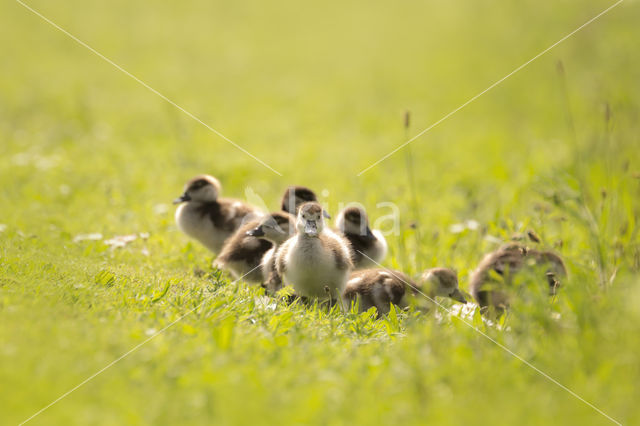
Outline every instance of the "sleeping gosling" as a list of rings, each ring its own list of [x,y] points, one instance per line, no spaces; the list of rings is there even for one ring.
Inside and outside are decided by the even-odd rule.
[[[208,175],[198,175],[186,183],[183,195],[174,200],[174,204],[180,204],[176,210],[175,217],[178,228],[188,236],[197,240],[214,253],[218,253],[227,239],[245,222],[253,217],[257,218],[263,215],[258,209],[239,200],[218,198],[221,191],[221,185],[217,179]]]
[[[566,268],[561,258],[553,252],[530,249],[519,243],[510,243],[486,255],[470,276],[470,291],[480,307],[486,312],[491,308],[499,315],[509,306],[509,298],[505,290],[512,285],[515,276],[526,269],[530,270],[539,271],[541,280],[549,286],[549,295],[555,295],[560,283],[558,278],[567,276]]]
[[[330,300],[340,300],[349,273],[353,267],[348,241],[333,231],[325,227],[323,210],[319,203],[309,202],[301,205],[299,209],[296,221],[296,234],[281,245],[276,254],[276,271],[282,277],[283,285],[292,285],[297,296],[309,299]]]
[[[338,228],[349,241],[352,248],[352,257],[355,269],[359,269],[373,266],[380,263],[386,255],[387,251],[387,244],[385,238],[379,230],[370,230],[368,217],[364,209],[356,206],[351,206],[342,210],[335,221]]]
[[[406,275],[398,271],[380,268],[372,268],[353,272],[347,282],[343,297],[348,306],[359,299],[359,312],[364,312],[372,307],[376,307],[379,316],[389,313],[391,303],[402,309],[408,308],[410,298],[427,296],[428,301],[433,302],[437,296],[450,298],[461,303],[467,303],[459,289],[456,272],[446,268],[435,268],[426,270],[417,284]]]
[[[276,269],[276,257],[275,255],[281,244],[285,242],[295,232],[295,217],[289,213],[283,212],[276,212],[265,218],[254,228],[246,233],[249,236],[270,242],[272,246],[262,257],[260,267],[263,286],[271,293],[276,293],[282,286],[282,280]]]

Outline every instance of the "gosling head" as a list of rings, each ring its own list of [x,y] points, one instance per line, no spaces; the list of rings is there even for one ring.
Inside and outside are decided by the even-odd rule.
[[[337,227],[345,234],[358,235],[373,240],[377,239],[369,227],[369,221],[364,208],[356,206],[352,206],[346,208],[341,211],[336,220]]]
[[[321,205],[315,202],[308,202],[301,205],[298,212],[296,223],[296,228],[300,235],[305,235],[311,237],[318,237],[324,228],[324,218],[325,214]]]
[[[199,175],[188,181],[184,188],[184,192],[181,196],[174,200],[174,204],[191,201],[202,202],[211,202],[216,201],[221,191],[221,183],[215,178],[208,175]]]
[[[296,215],[300,206],[304,203],[309,202],[316,202],[317,200],[316,194],[309,188],[302,186],[289,186],[286,190],[283,196],[281,206],[282,210],[291,214]]]
[[[458,280],[456,272],[450,269],[444,268],[433,268],[426,271],[423,275],[421,281],[422,287],[433,296],[448,297],[462,303],[467,303],[466,299],[462,292],[458,289]]]
[[[282,212],[274,212],[262,219],[258,226],[251,230],[247,231],[247,235],[263,239],[280,244],[290,237],[294,230],[294,219],[290,214]]]

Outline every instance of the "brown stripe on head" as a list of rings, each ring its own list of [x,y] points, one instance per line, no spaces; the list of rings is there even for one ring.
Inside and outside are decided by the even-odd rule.
[[[281,208],[282,210],[292,214],[296,214],[301,204],[308,202],[317,201],[316,194],[312,190],[307,187],[301,186],[291,186],[286,189],[282,199]]]
[[[363,223],[368,225],[368,218],[366,213],[364,209],[356,206],[352,206],[344,209],[343,214],[346,221],[359,225]]]
[[[375,239],[369,226],[369,221],[364,206],[356,203],[353,203],[342,210],[338,215],[336,222],[337,228],[346,235],[349,239],[362,237],[362,241],[370,246]]]
[[[286,212],[274,212],[270,214],[271,216],[275,221],[278,225],[291,224],[294,222],[294,217],[290,214]]]
[[[322,207],[319,203],[315,202],[305,202],[299,206],[299,211],[300,213],[311,214],[318,214],[322,217],[322,211],[323,211]]]
[[[257,227],[251,231],[250,235],[270,241],[276,244],[281,244],[294,233],[295,225],[295,218],[291,215],[285,212],[273,212],[263,217],[259,222]]]
[[[185,191],[191,191],[200,189],[208,185],[213,185],[219,193],[219,191],[221,186],[219,181],[215,177],[204,174],[196,176],[191,179],[186,183],[185,187]]]

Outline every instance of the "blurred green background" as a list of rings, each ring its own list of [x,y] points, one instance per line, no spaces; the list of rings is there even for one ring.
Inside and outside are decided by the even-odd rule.
[[[0,4],[2,56],[0,82],[0,424],[14,424],[25,419],[145,339],[204,301],[202,307],[31,421],[35,424],[153,424],[200,423],[367,424],[609,423],[605,417],[521,363],[455,318],[437,322],[430,315],[400,313],[378,321],[369,315],[331,313],[263,298],[261,289],[223,280],[210,268],[211,254],[176,231],[171,203],[191,176],[207,172],[221,179],[225,195],[243,198],[249,186],[274,209],[288,184],[306,184],[319,191],[334,214],[339,202],[363,201],[373,219],[389,212],[375,204],[392,201],[401,209],[401,235],[389,237],[390,255],[385,264],[413,274],[433,265],[456,267],[464,289],[470,272],[486,252],[532,228],[568,262],[570,278],[552,305],[544,298],[516,307],[502,331],[473,319],[475,325],[621,423],[639,423],[640,282],[640,168],[639,159],[640,64],[638,54],[640,5],[628,0],[385,161],[358,177],[357,173],[614,3],[600,0],[435,2],[331,1],[314,4],[287,1],[210,2],[70,1],[56,3],[32,0],[28,4],[283,174],[278,176],[12,0]],[[123,248],[113,250],[101,240],[73,241],[79,234],[100,233],[105,240],[121,234],[150,233]],[[413,160],[419,217],[414,217],[406,159]],[[479,222],[479,229],[450,228],[471,220]],[[405,133],[402,115],[411,110],[412,127]]]

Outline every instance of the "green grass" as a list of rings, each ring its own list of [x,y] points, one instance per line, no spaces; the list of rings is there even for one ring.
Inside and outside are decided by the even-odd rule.
[[[261,289],[227,281],[210,268],[211,254],[176,231],[171,202],[191,175],[208,172],[222,180],[225,195],[242,197],[249,186],[274,209],[285,186],[294,182],[329,192],[323,199],[334,214],[340,202],[362,201],[374,219],[390,212],[376,203],[393,202],[400,208],[403,235],[389,237],[390,255],[384,264],[416,275],[418,267],[445,266],[457,268],[465,290],[470,271],[497,243],[532,228],[566,260],[570,275],[554,303],[532,296],[515,305],[504,332],[472,319],[479,329],[623,424],[640,423],[640,339],[640,144],[640,62],[637,56],[639,3],[627,1],[412,143],[421,240],[416,244],[405,154],[400,152],[358,178],[356,174],[404,141],[403,113],[411,110],[413,136],[613,3],[608,1],[510,2],[320,2],[208,2],[72,1],[57,3],[33,0],[29,4],[281,172],[274,174],[13,1],[0,4],[3,62],[0,68],[0,224],[0,313],[0,424],[18,424],[156,332],[194,309],[190,314],[32,420],[30,424],[522,424],[609,424],[606,418],[501,349],[455,317],[438,322],[430,315],[403,312],[376,321],[375,315],[331,312],[263,297]],[[94,232],[112,236],[148,232],[150,237],[113,251],[102,241],[73,242],[76,235]],[[476,219],[481,228],[453,234],[450,225]]]

